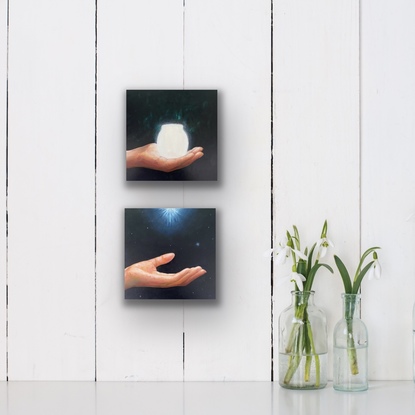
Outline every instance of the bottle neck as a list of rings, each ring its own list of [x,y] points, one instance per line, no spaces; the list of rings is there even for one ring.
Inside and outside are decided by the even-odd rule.
[[[361,312],[360,299],[361,299],[360,294],[342,294],[343,306],[343,314],[345,319],[361,318],[360,317],[360,310]]]
[[[297,306],[302,304],[307,305],[313,305],[314,303],[314,296],[315,292],[313,291],[293,291],[291,292],[292,296],[292,300],[293,304]]]

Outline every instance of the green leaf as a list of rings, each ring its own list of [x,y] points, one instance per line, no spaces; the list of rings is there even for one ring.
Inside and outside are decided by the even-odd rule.
[[[321,238],[326,238],[327,236],[327,231],[328,227],[327,220],[325,220],[321,234]]]
[[[340,259],[340,258],[335,255],[334,256],[335,262],[340,274],[343,281],[345,292],[350,294],[352,291],[352,285],[351,281],[350,276],[344,264]]]
[[[307,278],[306,267],[306,261],[305,261],[301,259],[298,262],[297,266],[297,270],[296,272],[303,275],[306,279]]]
[[[316,245],[316,243],[313,245],[308,256],[308,261],[307,272],[307,276],[310,272],[311,268],[313,264],[312,263],[312,259],[313,255]]]
[[[379,247],[371,247],[364,252],[361,258],[355,274],[354,281],[357,279],[364,261],[368,255],[378,249],[382,249]]]
[[[286,233],[287,241],[287,246],[292,247],[290,248],[294,248],[294,247],[291,234],[287,231]]]
[[[372,252],[376,250],[381,249],[380,247],[374,247],[367,249],[362,256],[361,262],[363,262],[364,259]]]
[[[316,263],[311,269],[309,275],[308,273],[307,279],[304,286],[304,291],[311,291],[311,289],[313,282],[315,276],[317,272],[320,267],[324,267],[330,271],[332,274],[333,272],[333,270],[329,265],[321,263]]]
[[[357,294],[358,292],[363,278],[374,262],[375,261],[371,261],[370,263],[366,265],[364,269],[363,269],[355,280],[353,284],[352,294]]]
[[[299,252],[300,250],[300,237],[299,232],[296,226],[294,225],[293,224],[294,236],[296,248]]]

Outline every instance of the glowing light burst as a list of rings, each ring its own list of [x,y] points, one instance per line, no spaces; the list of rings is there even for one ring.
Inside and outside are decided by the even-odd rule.
[[[192,214],[192,209],[186,208],[159,208],[155,209],[149,209],[150,220],[154,229],[163,234],[167,235],[171,235],[175,233],[183,231],[184,227],[189,226],[189,218]]]
[[[172,227],[178,225],[181,221],[183,216],[182,209],[174,208],[166,208],[164,209],[160,209],[160,216],[161,218],[168,227]]]

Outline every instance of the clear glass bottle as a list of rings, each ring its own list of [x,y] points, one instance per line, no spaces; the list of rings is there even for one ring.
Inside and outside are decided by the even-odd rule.
[[[340,391],[363,391],[368,389],[368,334],[367,329],[364,323],[360,318],[360,294],[342,294],[343,306],[343,318],[336,324],[333,334],[333,345],[334,349],[333,364],[333,388]]]
[[[327,353],[328,349],[327,338],[327,326],[325,313],[314,304],[314,291],[292,291],[292,304],[279,315],[279,383],[282,387],[290,389],[321,389],[327,385]]]

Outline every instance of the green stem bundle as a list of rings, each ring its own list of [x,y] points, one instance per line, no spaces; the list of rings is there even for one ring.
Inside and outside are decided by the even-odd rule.
[[[349,361],[351,374],[353,375],[357,375],[359,373],[359,369],[358,364],[357,355],[354,338],[353,335],[353,328],[352,324],[353,320],[349,319],[346,320],[347,328],[347,350]]]
[[[304,381],[308,382],[310,379],[312,360],[314,357],[316,370],[316,382],[315,386],[319,388],[320,382],[320,360],[315,348],[312,330],[307,311],[307,299],[305,302],[296,306],[295,317],[295,321],[292,326],[286,349],[286,353],[290,355],[288,364],[288,368],[284,378],[284,384],[290,384],[291,381],[300,364],[303,357],[306,358],[304,376]]]
[[[347,351],[348,355],[351,374],[357,375],[359,372],[356,347],[355,346],[355,342],[353,334],[353,317],[355,310],[356,304],[356,300],[354,296],[348,300],[345,300],[345,315],[347,331]]]

